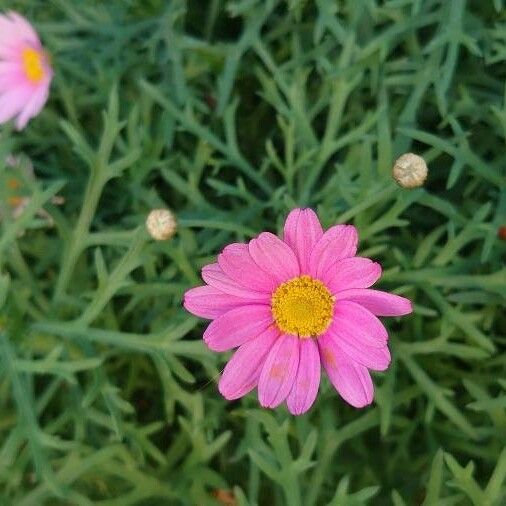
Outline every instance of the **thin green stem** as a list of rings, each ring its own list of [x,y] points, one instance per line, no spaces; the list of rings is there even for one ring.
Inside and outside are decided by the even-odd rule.
[[[140,253],[145,244],[148,237],[147,233],[144,227],[139,227],[128,250],[114,270],[108,278],[104,286],[100,286],[96,293],[95,297],[78,320],[78,323],[85,326],[95,320],[116,292],[130,272],[139,265]]]
[[[47,452],[42,446],[40,437],[41,431],[38,424],[36,414],[34,410],[34,399],[23,376],[19,374],[16,368],[16,355],[11,345],[7,336],[2,332],[0,332],[0,360],[3,364],[2,368],[11,382],[14,400],[16,404],[18,415],[18,425],[24,428],[23,433],[27,436],[29,446],[37,472],[45,481],[50,489],[58,496],[62,496],[63,492],[56,480],[51,466],[46,458]]]
[[[104,171],[102,166],[97,166],[96,170],[92,171],[86,187],[83,202],[83,206],[76,225],[70,236],[69,241],[65,246],[62,260],[62,264],[57,281],[53,297],[53,303],[55,304],[59,302],[65,294],[77,261],[80,255],[85,247],[88,240],[89,228],[98,205],[99,200],[107,179],[102,175]]]
[[[173,117],[183,125],[185,129],[192,133],[197,137],[206,141],[218,151],[228,158],[231,163],[237,166],[240,171],[258,185],[268,196],[274,191],[266,180],[239,152],[235,151],[199,123],[189,115],[181,111],[176,107],[165,97],[161,94],[157,88],[142,79],[139,85],[162,107]]]

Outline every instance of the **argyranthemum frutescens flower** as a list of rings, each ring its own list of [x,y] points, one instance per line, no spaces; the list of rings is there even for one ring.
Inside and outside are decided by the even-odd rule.
[[[310,408],[316,397],[320,381],[320,370],[322,364],[331,382],[343,398],[354,407],[363,407],[373,401],[374,389],[369,370],[381,371],[387,368],[391,359],[387,345],[388,333],[377,316],[400,316],[412,312],[411,302],[407,298],[369,288],[381,277],[381,265],[366,258],[356,256],[358,236],[354,225],[335,225],[324,232],[316,214],[310,209],[294,209],[285,222],[283,240],[268,232],[263,232],[247,244],[237,243],[227,246],[218,257],[218,262],[204,266],[202,276],[207,285],[191,289],[185,293],[184,305],[187,310],[200,317],[213,320],[204,332],[204,341],[213,351],[224,351],[239,347],[226,366],[219,382],[219,391],[229,400],[240,398],[257,386],[260,405],[273,408],[285,401],[291,414],[302,414]]]
[[[23,129],[29,120],[38,114],[46,102],[53,73],[49,60],[34,29],[26,19],[17,13],[9,12],[4,15],[0,14],[0,124],[15,118],[15,125],[18,130]]]

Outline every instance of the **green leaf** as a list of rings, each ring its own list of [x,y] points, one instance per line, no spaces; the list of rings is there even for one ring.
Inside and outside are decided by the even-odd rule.
[[[400,358],[416,382],[435,406],[465,434],[475,440],[479,439],[478,432],[468,421],[458,408],[445,397],[443,392],[420,367],[412,358],[405,354],[400,354]]]

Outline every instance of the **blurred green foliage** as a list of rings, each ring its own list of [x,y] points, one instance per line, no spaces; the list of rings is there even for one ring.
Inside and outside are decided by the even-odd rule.
[[[8,176],[4,161],[10,152],[31,158],[37,178],[24,182],[31,200],[17,220],[12,218],[8,200],[2,192],[0,252],[0,504],[25,506],[58,505],[220,505],[229,496],[239,505],[497,505],[506,504],[506,290],[505,243],[496,233],[506,221],[506,10],[502,1],[442,0],[145,0],[77,1],[0,0],[0,9],[14,8],[34,22],[52,56],[56,74],[48,107],[22,134],[0,127],[0,165],[2,181]],[[326,226],[343,221],[358,226],[362,253],[381,262],[386,272],[379,286],[405,295],[416,303],[413,316],[388,321],[394,362],[387,372],[375,375],[376,403],[360,411],[344,404],[325,380],[312,411],[296,419],[282,407],[273,412],[259,409],[253,393],[237,403],[225,402],[217,392],[216,380],[227,356],[209,352],[200,341],[205,323],[186,314],[180,304],[184,290],[199,283],[199,270],[228,242],[245,240],[262,230],[278,231],[288,211],[296,205],[315,207]],[[429,178],[424,188],[404,191],[391,180],[390,171],[395,158],[408,150],[421,154],[429,162]],[[170,242],[150,242],[142,225],[148,211],[155,207],[170,207],[179,217],[179,234]],[[43,207],[54,227],[36,214]],[[65,197],[63,206],[54,204],[54,195]]]

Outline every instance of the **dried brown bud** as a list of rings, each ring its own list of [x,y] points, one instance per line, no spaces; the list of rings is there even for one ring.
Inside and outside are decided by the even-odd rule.
[[[151,211],[146,220],[146,226],[149,233],[154,240],[168,240],[174,235],[177,229],[177,224],[176,219],[173,213],[167,209],[158,209]]]
[[[423,185],[428,175],[428,169],[425,160],[421,157],[412,153],[406,153],[397,159],[393,168],[392,175],[399,185],[404,188],[415,188]]]

